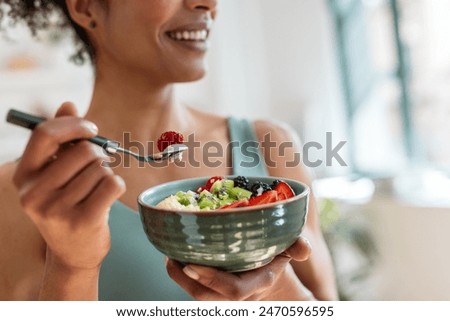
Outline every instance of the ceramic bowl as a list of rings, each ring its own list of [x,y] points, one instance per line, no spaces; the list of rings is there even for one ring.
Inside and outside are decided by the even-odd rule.
[[[156,205],[163,199],[180,191],[195,190],[206,182],[209,177],[204,177],[177,181],[174,181],[153,187],[141,193],[137,200],[144,230],[150,241],[158,250],[167,256],[184,264],[189,263],[214,267],[223,270],[233,272],[255,269],[268,263],[277,255],[281,253],[294,243],[300,234],[305,223],[308,209],[309,187],[298,181],[280,178],[292,186],[296,197],[270,204],[212,211],[179,211],[157,208]],[[277,177],[247,177],[250,182],[259,181],[271,184]]]

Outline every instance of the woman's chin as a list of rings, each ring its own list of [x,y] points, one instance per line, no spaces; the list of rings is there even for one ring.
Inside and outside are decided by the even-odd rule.
[[[205,77],[207,71],[206,68],[202,68],[197,70],[188,72],[181,74],[178,75],[177,80],[174,81],[178,83],[188,82],[192,82],[200,80]]]

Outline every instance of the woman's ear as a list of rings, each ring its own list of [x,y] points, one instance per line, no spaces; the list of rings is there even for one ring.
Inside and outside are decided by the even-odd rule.
[[[97,0],[66,0],[67,9],[73,21],[82,27],[86,29],[92,28],[93,24],[95,24],[97,19],[95,9],[98,6],[94,5]]]

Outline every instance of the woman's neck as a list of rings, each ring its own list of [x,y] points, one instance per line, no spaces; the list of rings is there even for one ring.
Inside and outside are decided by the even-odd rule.
[[[155,141],[162,132],[169,130],[177,130],[181,132],[187,130],[190,116],[189,110],[176,101],[173,85],[156,85],[146,81],[141,81],[136,77],[126,77],[109,73],[107,77],[99,73],[96,78],[90,107],[85,117],[98,125],[100,134],[122,142],[125,133],[130,133],[132,139],[143,142]]]

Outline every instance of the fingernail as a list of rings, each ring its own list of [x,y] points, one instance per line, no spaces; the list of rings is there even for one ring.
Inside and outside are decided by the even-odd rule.
[[[309,241],[310,240],[304,237],[303,238],[304,240],[307,245],[312,249],[311,242]]]
[[[91,122],[87,122],[86,125],[87,128],[91,131],[96,134],[98,133],[98,128],[95,124]]]
[[[167,256],[166,257],[165,255],[164,260],[166,266],[169,260]]]
[[[187,266],[183,268],[183,272],[189,277],[192,279],[197,280],[200,278],[199,274],[195,271],[189,266]]]

